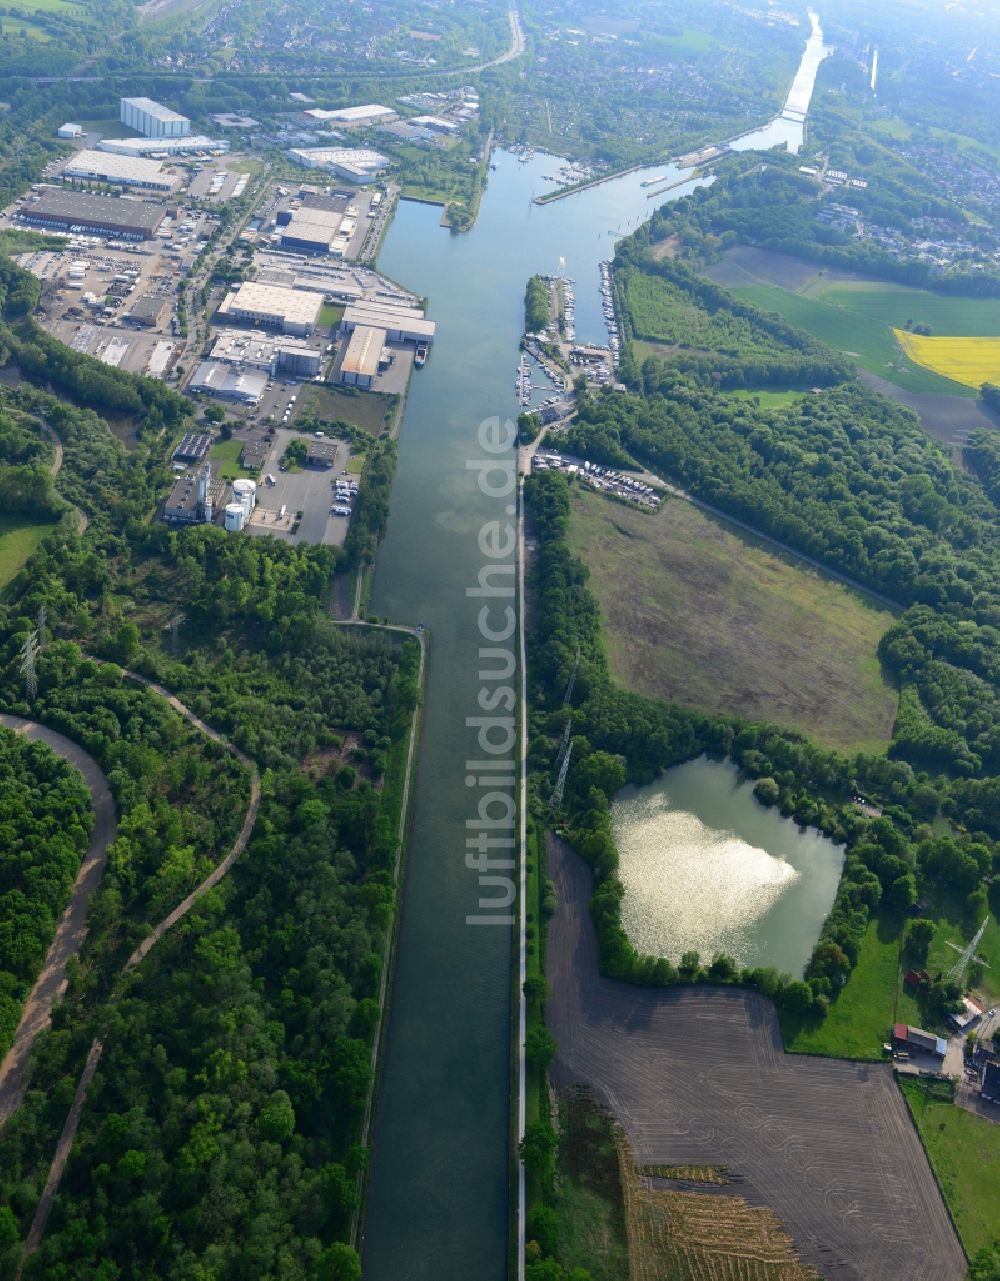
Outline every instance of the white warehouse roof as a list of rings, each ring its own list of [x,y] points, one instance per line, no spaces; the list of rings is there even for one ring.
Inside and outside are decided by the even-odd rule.
[[[159,161],[133,156],[118,155],[85,148],[71,158],[62,171],[66,177],[101,178],[133,185],[168,188],[174,184],[175,179],[163,172],[163,166]]]
[[[308,110],[304,113],[317,120],[330,121],[345,124],[358,124],[373,120],[384,119],[388,117],[394,117],[397,113],[391,108],[377,104],[366,104],[331,110],[316,108]]]
[[[254,282],[244,282],[226,301],[224,314],[245,313],[281,320],[285,325],[310,326],[314,324],[324,301],[319,294]]]
[[[187,117],[147,97],[123,97],[121,101],[128,104],[138,110],[146,113],[161,123],[190,123]]]

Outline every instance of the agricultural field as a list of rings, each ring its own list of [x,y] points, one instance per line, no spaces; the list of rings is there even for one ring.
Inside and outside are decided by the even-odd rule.
[[[68,0],[5,0],[4,7],[15,20],[17,14],[51,13],[60,17],[77,19],[83,21],[89,20],[92,15],[85,6]]]
[[[966,1251],[971,1255],[997,1239],[997,1208],[1000,1204],[1000,1125],[956,1107],[940,1087],[912,1079],[900,1079],[900,1085]]]
[[[601,606],[612,673],[619,682],[646,695],[669,699],[706,710],[783,723],[805,732],[822,744],[849,750],[881,750],[888,744],[895,715],[896,695],[883,679],[876,653],[879,638],[890,624],[892,615],[811,569],[803,567],[680,500],[669,501],[653,516],[615,504],[596,494],[573,488],[570,544],[591,570],[590,584]]]
[[[895,329],[894,333],[902,349],[911,360],[922,366],[978,391],[984,382],[997,383],[1000,379],[1000,337],[960,337],[926,336]]]
[[[5,517],[0,514],[0,591],[4,588],[19,571],[31,556],[48,533],[55,529],[55,522],[24,523],[23,518]]]
[[[960,298],[823,268],[785,254],[745,246],[731,250],[706,272],[711,279],[766,310],[773,311],[842,352],[852,356],[861,367],[917,394],[972,395],[974,387],[904,354],[893,330],[907,331],[916,325],[928,325],[935,336],[1000,337],[1000,311],[993,300]]]

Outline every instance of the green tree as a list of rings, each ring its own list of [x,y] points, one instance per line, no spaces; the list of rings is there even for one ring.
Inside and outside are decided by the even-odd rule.
[[[291,1136],[295,1128],[295,1114],[289,1095],[283,1090],[276,1090],[259,1116],[259,1126],[262,1137],[270,1142],[283,1142]]]

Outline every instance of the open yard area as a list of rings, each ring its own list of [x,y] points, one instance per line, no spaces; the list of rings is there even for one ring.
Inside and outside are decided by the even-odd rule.
[[[299,397],[299,414],[308,413],[329,421],[342,420],[374,435],[378,435],[389,426],[395,402],[381,393],[364,391],[352,388],[327,385],[307,384],[302,387]]]
[[[900,1085],[965,1247],[970,1255],[996,1240],[1000,1230],[997,1210],[1000,1205],[1000,1125],[956,1107],[931,1086],[919,1081],[903,1078]]]
[[[612,673],[619,682],[639,692],[707,710],[778,722],[802,730],[823,744],[844,749],[880,749],[888,743],[895,714],[896,694],[883,680],[876,651],[879,638],[892,621],[889,613],[815,571],[795,564],[681,500],[669,500],[652,516],[611,502],[599,495],[573,488],[570,544],[587,564],[602,613]]]
[[[44,538],[55,526],[55,522],[25,523],[22,518],[0,516],[0,590],[6,586],[28,560]]]
[[[957,297],[839,272],[772,251],[741,246],[728,251],[721,262],[712,266],[705,274],[761,308],[774,311],[839,350],[852,356],[858,365],[916,394],[973,395],[973,383],[959,379],[959,371],[940,363],[924,362],[912,352],[904,354],[893,330],[905,331],[915,325],[929,325],[934,337],[961,336],[1000,337],[1000,311],[992,300]]]
[[[747,1203],[771,1208],[802,1262],[825,1276],[871,1281],[920,1276],[941,1281],[962,1281],[967,1265],[890,1066],[784,1054],[772,1003],[750,991],[705,986],[645,989],[599,976],[596,935],[590,916],[592,876],[584,860],[560,840],[549,839],[549,874],[556,884],[557,905],[548,933],[549,1025],[559,1047],[551,1075],[558,1090],[585,1085],[613,1114],[627,1135],[638,1165],[725,1166]]]

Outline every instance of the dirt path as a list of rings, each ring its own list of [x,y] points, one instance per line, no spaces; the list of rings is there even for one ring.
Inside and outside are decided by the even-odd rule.
[[[64,449],[60,439],[54,430],[44,419],[39,417],[38,421],[43,431],[53,443],[55,451],[53,461],[50,467],[50,475],[54,480],[58,475],[63,465],[64,455]],[[87,530],[89,523],[87,515],[78,508],[74,508],[78,519],[78,534],[82,536]]]
[[[558,906],[549,928],[548,975],[552,988],[547,1017],[559,1048],[552,1079],[559,1088],[585,1083],[608,1105],[628,1135],[640,1165],[723,1165],[739,1179],[739,1194],[773,1209],[803,1260],[825,1276],[848,1281],[879,1281],[906,1276],[914,1281],[961,1281],[967,1264],[890,1066],[784,1054],[773,1003],[748,990],[704,986],[648,990],[599,975],[596,937],[589,910],[591,874],[583,860],[563,842],[549,838],[549,871],[556,883]]]
[[[251,797],[242,828],[227,855],[209,874],[139,945],[127,960],[121,973],[126,974],[137,966],[173,925],[182,919],[199,900],[223,879],[245,848],[256,819],[260,800],[259,772],[253,762],[222,735],[208,726],[177,698],[159,684],[135,673],[124,671],[125,676],[159,694],[184,718],[212,740],[225,746],[239,762],[249,769],[251,774]],[[97,1037],[92,1045],[50,1167],[44,1190],[40,1199],[25,1243],[24,1258],[33,1253],[41,1242],[59,1184],[69,1157],[86,1100],[86,1093],[100,1060],[104,1041]]]
[[[36,722],[5,714],[0,716],[0,724],[32,741],[44,742],[57,754],[79,770],[90,793],[95,819],[92,836],[72,890],[70,900],[60,919],[41,970],[26,1000],[11,1048],[0,1064],[0,1130],[23,1102],[30,1074],[30,1056],[36,1037],[49,1026],[52,1008],[66,988],[66,969],[69,959],[79,951],[86,935],[86,917],[90,898],[102,880],[108,846],[116,837],[115,807],[106,778],[95,761],[74,742]]]

